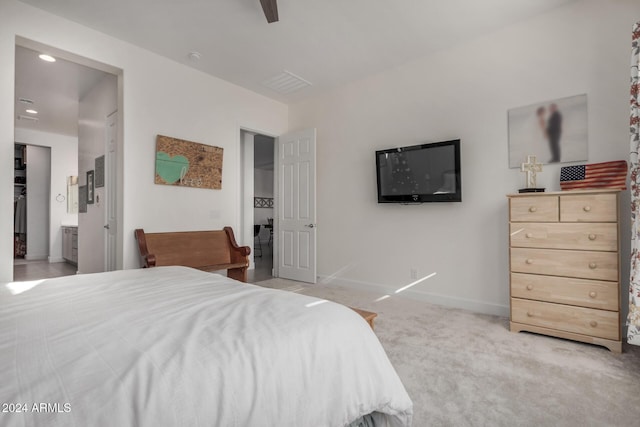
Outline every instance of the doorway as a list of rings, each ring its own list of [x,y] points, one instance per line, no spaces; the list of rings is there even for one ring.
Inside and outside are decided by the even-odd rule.
[[[254,205],[254,260],[255,266],[254,277],[255,281],[267,280],[273,277],[273,244],[275,195],[274,166],[274,152],[275,138],[257,133],[254,137]]]
[[[274,236],[274,223],[276,202],[274,169],[275,159],[275,138],[264,134],[241,130],[240,134],[241,140],[242,165],[241,169],[242,181],[242,223],[240,236],[243,245],[251,247],[252,253],[248,278],[251,283],[271,279],[274,275],[274,254],[277,248]]]
[[[15,141],[28,146],[38,146],[49,150],[50,156],[46,187],[49,203],[48,210],[41,210],[47,216],[47,250],[36,266],[29,259],[24,265],[14,266],[14,280],[32,280],[71,274],[103,271],[113,264],[113,259],[107,265],[104,245],[95,243],[105,241],[105,202],[109,199],[104,183],[115,183],[116,179],[105,178],[109,164],[104,165],[108,138],[114,139],[114,132],[107,133],[109,114],[117,110],[121,100],[119,70],[19,37],[16,39],[15,70]],[[82,197],[75,211],[69,208],[69,191],[68,184],[71,180],[80,185],[81,195],[92,195],[90,201]],[[56,60],[48,63],[39,58],[40,53],[49,53]],[[64,252],[73,247],[78,255],[76,259]],[[68,244],[65,232],[75,237],[73,246]],[[116,142],[121,143],[120,132],[115,132]],[[92,191],[88,192],[89,183],[93,184]],[[93,260],[98,252],[100,260]]]
[[[304,129],[275,138],[244,130],[240,130],[241,165],[240,169],[241,185],[241,222],[240,233],[242,245],[251,246],[253,255],[250,261],[250,281],[254,283],[274,277],[278,277],[311,283],[316,283],[316,268],[317,264],[316,249],[317,234],[316,211],[316,129]],[[256,141],[260,142],[265,141],[274,150],[265,157],[265,164],[269,164],[270,174],[258,170],[262,163],[256,156]],[[267,250],[269,258],[263,259],[262,239],[255,241],[262,232],[265,217],[267,218],[268,242]],[[263,191],[262,186],[269,181],[273,184],[268,193],[259,194],[256,190]],[[272,207],[272,210],[263,212],[257,210]],[[260,196],[274,194],[272,199]],[[256,270],[259,262],[264,268]],[[267,161],[273,158],[273,164]],[[267,259],[271,264],[264,263]],[[267,273],[270,266],[271,274]]]

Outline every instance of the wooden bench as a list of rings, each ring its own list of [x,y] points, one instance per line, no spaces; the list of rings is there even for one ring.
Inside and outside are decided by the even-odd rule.
[[[245,246],[241,247],[237,244],[231,227],[226,227],[222,230],[177,232],[145,233],[143,229],[136,229],[135,234],[144,268],[159,266],[186,266],[206,271],[227,270],[227,276],[246,283],[249,264],[250,247]]]

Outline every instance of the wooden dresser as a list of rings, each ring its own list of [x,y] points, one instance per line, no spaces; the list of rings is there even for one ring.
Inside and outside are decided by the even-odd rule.
[[[509,194],[510,230],[510,326],[511,332],[528,331],[605,346],[614,352],[621,352],[621,337],[619,299],[620,279],[619,256],[619,190],[585,190],[548,193]]]

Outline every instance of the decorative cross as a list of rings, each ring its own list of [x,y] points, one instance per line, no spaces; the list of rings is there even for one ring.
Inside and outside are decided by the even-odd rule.
[[[542,172],[542,163],[536,163],[536,155],[528,155],[526,163],[522,163],[521,168],[521,172],[526,172],[527,176],[527,188],[536,188],[536,172]]]

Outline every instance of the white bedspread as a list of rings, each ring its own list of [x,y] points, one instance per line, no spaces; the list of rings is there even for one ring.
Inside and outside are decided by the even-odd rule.
[[[374,333],[358,314],[341,305],[289,292],[266,289],[229,280],[222,276],[181,267],[158,267],[46,280],[29,290],[15,294],[2,284],[0,292],[0,420],[2,426],[156,426],[289,427],[343,426],[365,414],[376,412],[376,426],[410,426],[413,405]]]

